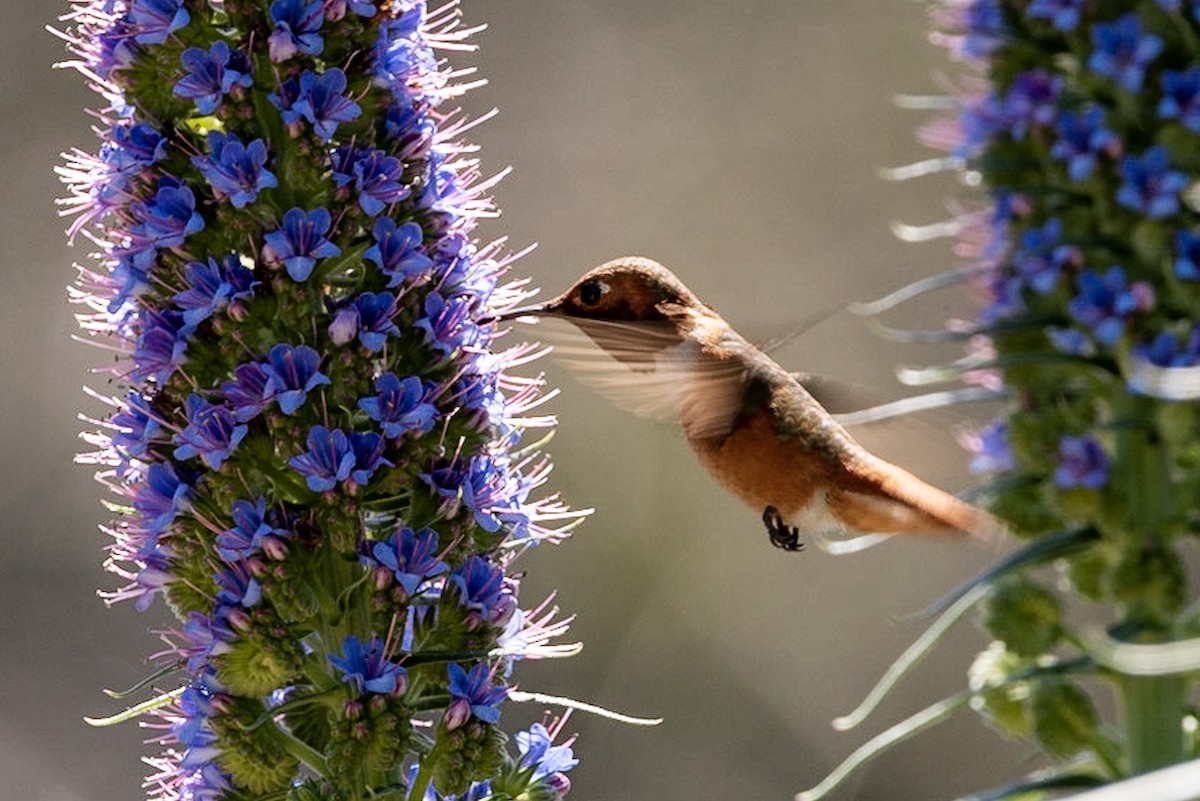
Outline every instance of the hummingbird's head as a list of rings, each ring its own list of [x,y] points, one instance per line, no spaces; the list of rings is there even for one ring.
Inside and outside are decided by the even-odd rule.
[[[671,318],[673,311],[689,307],[703,307],[702,303],[674,274],[657,262],[644,257],[626,256],[604,263],[584,274],[563,294],[545,303],[508,312],[501,316],[507,319],[527,315],[555,316],[570,319],[586,319],[617,322],[665,321]]]

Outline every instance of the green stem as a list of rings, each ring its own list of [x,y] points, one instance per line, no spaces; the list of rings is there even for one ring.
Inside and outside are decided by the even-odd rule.
[[[421,761],[419,770],[409,789],[408,796],[408,801],[422,801],[429,786],[432,779],[433,769],[433,760],[426,758]]]
[[[1123,704],[1129,771],[1132,776],[1182,761],[1186,755],[1182,719],[1186,698],[1186,682],[1182,676],[1166,675],[1149,677],[1137,676],[1122,676],[1120,685]]]

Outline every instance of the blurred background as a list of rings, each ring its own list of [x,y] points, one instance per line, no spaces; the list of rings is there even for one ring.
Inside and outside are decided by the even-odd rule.
[[[889,234],[889,223],[941,220],[949,181],[886,184],[876,171],[929,156],[911,140],[921,116],[892,106],[894,92],[929,92],[946,61],[927,41],[927,15],[921,3],[874,0],[463,0],[468,21],[489,23],[473,60],[491,83],[465,100],[476,115],[498,105],[502,115],[474,132],[488,172],[516,168],[495,194],[505,215],[482,229],[484,238],[507,235],[514,248],[541,243],[517,268],[554,295],[594,263],[629,252],[658,258],[751,339],[779,336],[832,305],[872,298],[954,263],[947,243],[903,245]],[[675,430],[624,415],[548,364],[551,380],[562,387],[553,484],[576,505],[599,508],[571,542],[531,553],[523,599],[531,605],[557,586],[562,607],[580,614],[572,632],[587,645],[577,659],[519,667],[522,689],[569,696],[666,722],[642,730],[579,714],[569,722],[582,764],[572,775],[575,799],[785,799],[816,782],[870,735],[964,685],[966,666],[985,641],[975,627],[963,624],[859,731],[835,733],[828,721],[852,708],[921,628],[893,623],[979,569],[995,555],[975,546],[943,540],[892,541],[860,555],[834,558],[815,548],[789,555],[770,547],[757,515],[715,489]],[[73,459],[87,366],[101,363],[102,355],[69,340],[74,325],[63,291],[86,247],[67,248],[52,200],[60,191],[51,169],[65,148],[94,146],[84,108],[93,101],[75,73],[50,71],[63,49],[43,28],[66,3],[6,2],[0,40],[0,234],[0,362],[3,378],[0,505],[0,799],[113,801],[140,798],[142,732],[134,725],[95,731],[80,718],[117,711],[99,689],[128,686],[141,678],[163,617],[124,606],[107,611],[94,592],[115,582],[102,572],[101,489]],[[1002,742],[969,712],[875,761],[836,795],[838,799],[939,799],[988,786],[1029,767],[1025,750]],[[881,343],[845,313],[810,329],[775,355],[790,369],[822,372],[896,397],[895,364],[934,362],[953,353]],[[943,486],[960,489],[967,480],[951,433],[965,415],[953,412],[920,425],[892,457]],[[895,321],[930,326],[968,307],[963,297],[948,293]],[[509,722],[536,718],[542,710],[509,705]]]

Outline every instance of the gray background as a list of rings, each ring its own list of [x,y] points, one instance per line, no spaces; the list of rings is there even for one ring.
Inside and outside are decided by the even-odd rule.
[[[875,170],[929,155],[911,140],[921,116],[892,107],[892,93],[930,91],[944,56],[927,43],[924,6],[893,0],[726,0],[466,0],[470,21],[490,23],[476,60],[492,84],[465,101],[478,114],[497,104],[503,114],[476,132],[489,173],[511,163],[516,171],[496,192],[505,215],[483,233],[541,247],[517,267],[556,294],[587,266],[626,252],[662,259],[749,337],[778,335],[831,304],[872,297],[953,263],[948,245],[904,246],[889,235],[888,221],[929,222],[941,218],[949,182],[887,185]],[[918,607],[986,563],[991,555],[973,546],[942,541],[891,542],[863,555],[836,559],[814,549],[792,556],[770,548],[755,514],[715,490],[676,432],[614,410],[550,365],[551,378],[563,385],[554,482],[576,505],[600,508],[571,543],[531,554],[524,598],[530,604],[554,586],[587,648],[574,660],[520,667],[523,688],[573,696],[630,712],[667,718],[658,729],[635,729],[581,715],[571,721],[583,765],[572,775],[577,799],[785,798],[817,781],[870,734],[959,687],[982,634],[964,625],[859,732],[834,734],[827,722],[853,705],[919,629],[893,624],[888,617]],[[100,491],[85,468],[71,466],[86,367],[103,362],[100,354],[70,341],[71,311],[64,299],[73,261],[51,201],[60,191],[50,169],[63,149],[94,144],[82,109],[92,101],[75,74],[49,71],[62,47],[41,29],[60,4],[9,1],[0,37],[0,266],[5,277],[0,325],[4,412],[0,419],[0,799],[105,801],[140,797],[139,731],[133,724],[98,732],[83,725],[81,716],[115,711],[99,690],[136,682],[164,618],[125,606],[106,611],[93,591],[114,581],[101,572]],[[1026,750],[1003,743],[968,713],[876,761],[836,797],[868,799],[949,798],[1028,768]],[[845,316],[816,327],[777,355],[784,364],[897,393],[890,366],[939,358],[933,351],[885,346]],[[947,486],[961,486],[961,460],[947,432],[961,418],[953,415],[917,432],[894,457]],[[928,325],[966,304],[950,294],[924,308]],[[512,720],[537,711],[507,708]]]

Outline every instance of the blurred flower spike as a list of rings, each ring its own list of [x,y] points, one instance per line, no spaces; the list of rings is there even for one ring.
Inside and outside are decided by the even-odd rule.
[[[379,3],[338,0],[73,0],[63,21],[69,61],[101,97],[97,148],[65,154],[63,213],[74,217],[68,235],[94,245],[71,291],[85,339],[115,356],[99,373],[120,387],[107,411],[83,437],[96,450],[81,457],[113,494],[109,567],[123,583],[106,597],[146,607],[160,598],[180,620],[155,658],[179,689],[130,709],[148,716],[161,750],[144,785],[153,799],[482,798],[480,787],[503,787],[508,797],[555,798],[565,794],[574,756],[541,728],[517,735],[514,753],[498,728],[514,661],[574,654],[549,599],[522,612],[514,560],[531,546],[563,540],[582,517],[544,489],[551,465],[522,435],[554,420],[533,412],[546,397],[541,381],[514,372],[541,353],[535,344],[497,349],[493,317],[532,295],[522,281],[501,284],[513,258],[501,241],[481,245],[472,235],[478,219],[497,214],[464,133],[473,123],[445,103],[475,85],[443,55],[473,50],[454,0],[432,11],[416,0]]]
[[[1003,409],[995,420],[962,438],[972,452],[971,471],[986,477],[976,496],[1008,524],[1019,549],[937,606],[940,631],[967,606],[984,601],[984,626],[993,641],[972,671],[969,692],[917,714],[892,732],[912,733],[968,703],[1005,734],[1030,742],[1046,754],[1049,770],[983,794],[990,798],[1106,783],[1200,756],[1194,711],[1195,679],[1200,673],[1200,627],[1195,579],[1183,565],[1195,555],[1200,523],[1200,271],[1196,269],[1200,228],[1200,19],[1195,2],[1113,0],[929,0],[935,41],[957,65],[940,96],[902,96],[901,105],[935,113],[917,137],[941,155],[887,173],[897,179],[942,174],[957,178],[956,217],[930,226],[898,226],[900,237],[915,241],[951,236],[962,265],[862,308],[874,315],[937,288],[967,284],[978,306],[968,319],[951,320],[933,339],[967,342],[968,354],[952,364],[905,372],[915,383],[959,379],[995,391]],[[1109,721],[1093,692],[1106,686],[1117,695],[1119,714]],[[885,689],[915,663],[914,650],[880,684]],[[875,700],[845,719],[859,721]]]

